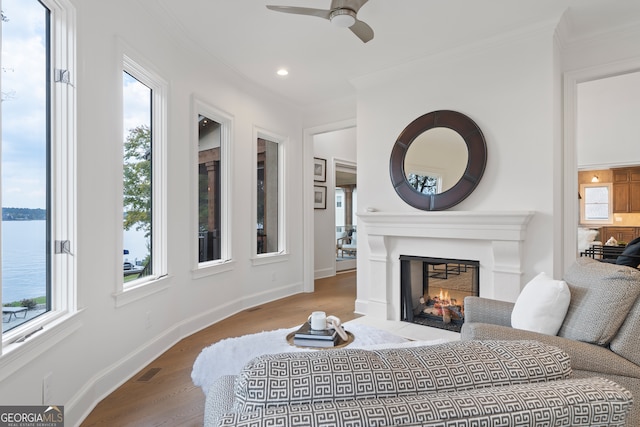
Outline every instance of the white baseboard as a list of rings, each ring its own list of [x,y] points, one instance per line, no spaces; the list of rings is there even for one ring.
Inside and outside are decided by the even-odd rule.
[[[326,268],[322,269],[314,270],[314,279],[321,279],[323,278],[335,276],[335,270],[332,268]]]
[[[69,425],[79,426],[101,400],[110,394],[158,357],[181,340],[228,317],[248,308],[298,293],[302,291],[302,282],[267,291],[232,301],[203,313],[199,313],[181,322],[177,323],[171,328],[135,349],[126,356],[94,375],[65,405],[65,419]]]

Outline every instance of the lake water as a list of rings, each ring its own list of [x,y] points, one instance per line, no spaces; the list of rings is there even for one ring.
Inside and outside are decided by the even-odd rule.
[[[7,303],[24,299],[45,296],[46,292],[46,221],[2,221],[2,302]]]
[[[2,303],[19,301],[23,299],[45,296],[46,292],[46,243],[45,239],[46,227],[46,221],[2,221]],[[132,230],[124,232],[123,244],[130,254],[123,256],[123,261],[129,261],[133,263],[137,260],[142,260],[146,257],[147,251],[143,232]],[[72,241],[72,252],[74,246]]]

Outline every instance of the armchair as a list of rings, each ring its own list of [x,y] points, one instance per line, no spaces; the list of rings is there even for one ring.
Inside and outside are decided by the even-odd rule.
[[[461,332],[461,340],[534,340],[561,348],[570,356],[574,378],[601,377],[614,381],[631,391],[636,398],[640,397],[640,318],[640,271],[626,266],[599,262],[588,257],[580,257],[567,272],[564,279],[572,292],[568,311],[557,335],[549,335],[511,327],[513,303],[478,297],[465,297],[465,320]],[[640,407],[636,405],[632,409],[628,425],[640,426]]]
[[[339,256],[341,251],[343,256],[346,254],[355,255],[357,251],[357,233],[354,229],[350,234],[350,236],[347,232],[342,233],[343,235],[337,238],[336,255]]]

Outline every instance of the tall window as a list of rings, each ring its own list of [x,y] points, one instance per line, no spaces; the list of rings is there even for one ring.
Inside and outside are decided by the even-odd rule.
[[[194,191],[194,206],[197,211],[197,227],[193,249],[193,271],[197,277],[229,270],[232,264],[227,262],[231,259],[231,222],[229,196],[231,153],[230,149],[232,137],[233,117],[221,110],[195,97],[193,103],[195,131],[195,166],[197,172]]]
[[[279,143],[260,138],[258,138],[257,145],[257,254],[280,252],[279,238],[279,152]]]
[[[152,185],[151,166],[153,157],[152,144],[151,116],[152,112],[152,90],[126,71],[123,74],[123,103],[125,138],[124,137],[123,214],[124,235],[123,240],[124,249],[123,272],[125,282],[152,274],[151,252],[153,243],[152,234]]]
[[[50,310],[50,205],[49,154],[50,150],[49,105],[47,101],[50,91],[48,80],[49,43],[47,29],[49,22],[49,10],[37,1],[5,0],[2,4],[3,11],[2,36],[2,268],[3,332],[17,327],[33,316]]]
[[[199,243],[198,250],[200,263],[221,259],[221,231],[221,166],[222,157],[221,124],[203,115],[198,115],[198,189]]]
[[[125,56],[123,76],[123,233],[123,262],[122,266],[124,289],[163,276],[165,267],[164,180],[166,174],[164,163],[164,83],[151,73]]]
[[[65,0],[53,3],[48,0],[3,0],[1,20],[2,37],[0,82],[1,92],[1,141],[2,157],[0,169],[2,210],[1,248],[2,268],[3,343],[35,330],[47,322],[75,308],[72,249],[75,226],[74,195],[75,166],[72,162],[75,145],[72,69],[74,53],[71,41],[67,39],[73,28],[72,16],[66,14],[71,8]],[[61,31],[55,40],[50,36],[59,28],[66,28],[68,32]]]

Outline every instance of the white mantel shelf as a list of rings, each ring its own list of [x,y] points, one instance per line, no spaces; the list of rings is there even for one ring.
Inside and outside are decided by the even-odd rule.
[[[368,212],[358,214],[359,219],[366,224],[368,234],[373,235],[408,237],[454,238],[480,240],[522,241],[528,224],[535,213],[532,211],[439,211],[435,212]]]
[[[362,266],[369,271],[362,280],[369,289],[357,297],[356,306],[358,312],[389,320],[399,320],[400,300],[399,272],[397,255],[414,251],[434,251],[433,247],[441,248],[445,247],[466,253],[473,250],[473,259],[482,260],[480,274],[480,296],[514,302],[521,290],[522,264],[522,249],[528,225],[536,213],[532,211],[447,211],[425,212],[366,212],[357,214],[360,222],[358,243],[367,242],[366,260]],[[442,245],[433,246],[433,239],[442,239]],[[414,243],[420,239],[428,239],[424,245]],[[435,256],[429,253],[412,253],[417,255]]]

